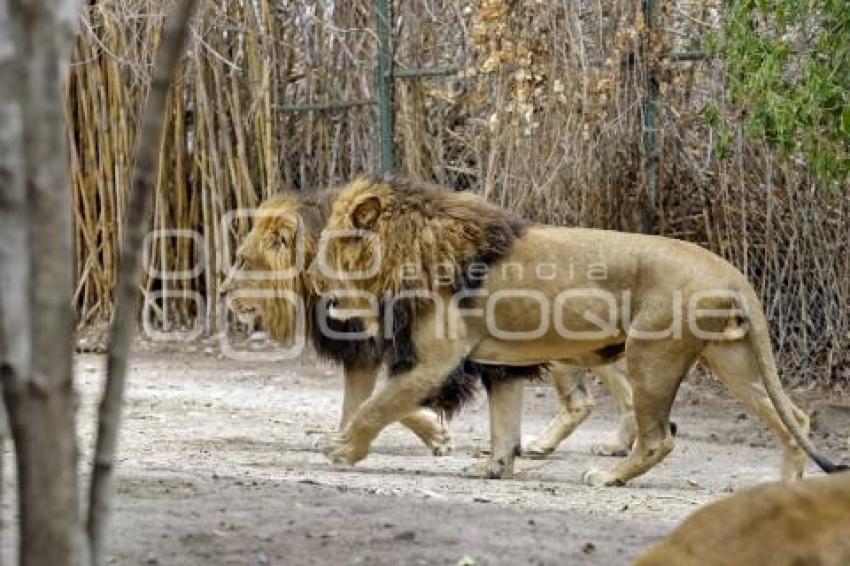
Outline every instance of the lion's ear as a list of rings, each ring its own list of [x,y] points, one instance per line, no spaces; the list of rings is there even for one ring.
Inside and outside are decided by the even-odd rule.
[[[358,229],[373,229],[381,212],[381,204],[379,198],[375,196],[371,196],[358,204],[351,215],[351,220],[354,227]]]

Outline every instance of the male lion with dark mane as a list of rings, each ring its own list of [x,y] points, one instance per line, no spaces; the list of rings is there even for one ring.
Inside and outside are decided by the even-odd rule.
[[[551,360],[586,367],[608,364],[624,356],[634,397],[638,436],[629,457],[608,471],[588,470],[584,480],[593,485],[619,485],[648,471],[674,448],[668,415],[681,380],[697,361],[702,361],[777,434],[784,447],[783,478],[801,478],[807,452],[825,472],[839,467],[818,454],[808,438],[808,417],[789,400],[778,379],[765,318],[757,294],[741,273],[722,258],[694,244],[662,237],[588,229],[528,224],[509,211],[472,194],[455,192],[425,183],[388,178],[362,177],[347,185],[334,202],[322,236],[319,259],[309,268],[320,291],[338,303],[331,316],[343,321],[357,315],[371,331],[404,343],[407,360],[381,390],[360,406],[325,451],[331,460],[352,464],[366,457],[371,443],[384,427],[414,410],[438,390],[451,370],[464,360],[504,366],[543,363]],[[519,395],[509,383],[493,382],[490,395],[493,468],[512,466],[512,442],[497,437],[512,434]],[[453,276],[446,282],[446,265]]]
[[[340,426],[344,427],[357,407],[372,393],[384,355],[377,341],[371,338],[356,340],[334,340],[320,331],[321,304],[314,292],[302,263],[314,256],[316,238],[323,226],[335,193],[325,191],[301,197],[293,193],[278,195],[268,200],[258,209],[254,226],[238,247],[234,265],[221,289],[227,298],[228,306],[242,317],[258,316],[261,325],[276,342],[287,343],[294,339],[300,322],[319,355],[341,363],[344,369],[344,394]],[[451,441],[448,431],[432,411],[417,407],[398,420],[412,431],[438,456],[450,451]],[[346,328],[336,325],[336,330],[359,331],[353,323]],[[292,296],[302,299],[300,313]]]
[[[325,305],[316,294],[305,267],[315,260],[317,241],[338,191],[326,190],[304,194],[291,192],[273,196],[256,210],[254,225],[237,249],[234,267],[222,287],[228,306],[242,318],[255,317],[274,340],[283,343],[290,342],[299,328],[298,316],[303,318],[302,331],[306,332],[319,355],[342,364],[344,369],[344,390],[340,427],[344,428],[356,409],[372,394],[381,364],[389,357],[389,364],[398,363],[399,355],[391,346],[372,337],[356,337],[364,329],[359,321],[338,322],[327,318]],[[560,410],[543,432],[525,448],[529,455],[541,457],[553,451],[589,414],[595,403],[583,368],[554,363],[547,368],[557,392]],[[635,429],[631,392],[620,364],[595,368],[594,372],[612,392],[620,415],[620,427],[612,441],[594,447],[594,453],[609,455],[625,455],[634,441]],[[537,374],[537,365],[525,370],[476,365],[464,361],[462,372],[453,367],[452,378],[441,392],[428,398],[428,403],[450,414],[467,397],[473,380],[481,377],[487,381],[504,376],[522,377]],[[412,431],[437,455],[448,453],[451,444],[449,432],[430,410],[418,408],[401,418],[401,423]],[[335,339],[324,330],[332,330],[349,336]],[[301,313],[296,307],[293,295],[300,298]]]

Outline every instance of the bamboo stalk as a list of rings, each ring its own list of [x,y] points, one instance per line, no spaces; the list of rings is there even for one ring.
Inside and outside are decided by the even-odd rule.
[[[451,0],[423,0],[400,11],[391,30],[397,69],[458,67],[458,76],[405,80],[397,85],[395,144],[400,172],[474,190],[538,221],[628,230],[639,227],[641,116],[639,103],[646,95],[641,32],[635,26],[640,3],[615,0],[600,10],[578,3],[518,4],[508,11],[484,0],[470,0],[466,14]],[[312,189],[376,169],[380,153],[376,132],[375,40],[373,0],[336,3],[333,11],[315,10],[315,3],[299,0],[281,5],[262,0],[255,3],[207,3],[198,20],[198,36],[184,62],[185,84],[173,93],[168,173],[157,178],[157,227],[193,229],[207,239],[209,271],[227,234],[216,233],[217,215],[232,208],[250,207],[282,188]],[[847,192],[832,196],[817,186],[804,168],[755,141],[736,134],[724,159],[717,156],[717,135],[698,116],[705,103],[715,104],[730,132],[741,132],[721,63],[713,61],[675,63],[663,69],[659,106],[658,219],[665,233],[707,245],[746,271],[769,305],[775,303],[775,327],[794,337],[804,315],[810,318],[804,340],[785,344],[781,364],[825,375],[848,358],[847,315],[838,305],[849,300],[847,275],[831,261],[848,249]],[[111,313],[119,243],[123,238],[123,214],[141,103],[160,26],[163,0],[103,0],[88,10],[69,83],[68,118],[71,129],[78,279],[77,305],[83,320],[106,320]],[[687,48],[675,38],[697,32],[693,22],[711,19],[700,3],[657,15],[656,29],[671,30],[665,48],[679,54]],[[186,239],[161,244],[154,257],[174,267],[190,266],[198,250]],[[214,303],[218,273],[170,285],[185,292],[198,291],[208,303]],[[838,282],[833,286],[799,288],[799,279]],[[190,303],[169,304],[183,318],[192,318]],[[144,288],[151,292],[160,282],[144,278]],[[239,221],[234,232],[243,235],[250,223]],[[835,331],[816,322],[839,321]],[[365,103],[340,109],[340,100]],[[803,229],[813,223],[823,231]],[[201,319],[216,311],[212,304]]]

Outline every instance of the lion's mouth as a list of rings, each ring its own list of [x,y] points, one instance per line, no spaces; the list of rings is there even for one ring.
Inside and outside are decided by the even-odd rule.
[[[256,314],[253,310],[251,311],[238,313],[237,316],[241,323],[245,324],[247,326],[253,326],[256,320]]]
[[[240,323],[248,325],[252,325],[256,319],[258,314],[256,307],[252,306],[235,305],[231,305],[230,308],[235,314]]]

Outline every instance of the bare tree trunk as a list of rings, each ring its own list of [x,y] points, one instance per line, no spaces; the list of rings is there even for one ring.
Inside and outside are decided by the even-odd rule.
[[[157,171],[160,142],[169,87],[186,42],[190,19],[197,4],[197,0],[184,0],[177,3],[165,26],[138,138],[132,184],[126,212],[124,238],[122,243],[115,314],[112,323],[107,363],[107,380],[99,411],[98,433],[91,487],[87,529],[89,537],[92,565],[102,565],[106,530],[109,515],[116,448],[126,379],[127,357],[130,339],[136,319],[138,290],[141,274],[141,253],[154,193],[154,183]]]
[[[81,565],[83,550],[77,479],[77,453],[75,435],[75,402],[72,384],[72,262],[70,185],[68,181],[65,124],[62,108],[63,85],[77,22],[77,4],[72,0],[0,0],[0,93],[0,174],[3,178],[0,200],[0,309],[3,344],[0,375],[17,457],[20,521],[20,563],[26,565]]]
[[[0,385],[18,375],[29,375],[29,314],[27,293],[29,277],[26,212],[23,181],[22,120],[16,93],[11,87],[16,79],[15,50],[12,38],[7,4],[5,0],[0,0]],[[0,395],[0,498],[3,492],[3,452],[8,433],[5,403]],[[0,516],[0,530],[4,526]]]
[[[2,553],[3,530],[5,526],[5,518],[2,513],[3,493],[5,478],[5,454],[6,442],[9,436],[8,423],[5,405],[0,395],[0,566],[3,562]],[[2,337],[0,337],[0,360],[3,360],[2,347]]]
[[[23,113],[19,101],[19,65],[7,0],[0,0],[0,182],[0,264],[0,373],[4,384],[30,375],[31,351],[28,291],[30,287],[29,266],[28,217],[25,190],[25,164],[23,150]]]

